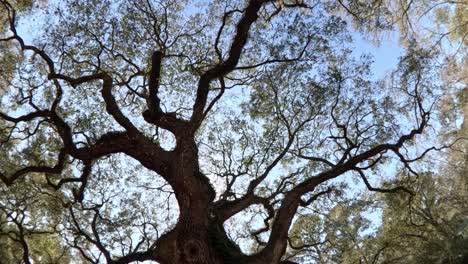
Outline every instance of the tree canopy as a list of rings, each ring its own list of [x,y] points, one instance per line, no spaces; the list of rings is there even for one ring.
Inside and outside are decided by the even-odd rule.
[[[258,264],[277,263],[460,263],[467,258],[467,142],[466,65],[467,5],[461,2],[420,1],[270,0],[189,1],[153,0],[110,1],[106,0],[31,1],[0,0],[0,233],[0,263],[98,263],[119,264],[148,261],[156,263]],[[390,31],[399,33],[403,52],[396,67],[382,76],[375,76],[372,55],[361,53],[352,40],[361,34],[378,45]],[[373,226],[380,213],[382,224]]]

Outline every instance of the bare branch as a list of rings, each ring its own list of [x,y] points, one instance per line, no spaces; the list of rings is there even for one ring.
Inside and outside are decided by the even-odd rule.
[[[400,186],[389,189],[385,188],[378,188],[372,187],[365,175],[363,171],[359,169],[355,169],[358,173],[368,189],[368,190],[376,192],[387,193],[393,193],[401,191],[405,192],[411,195],[414,195],[414,193],[410,190],[403,186]]]

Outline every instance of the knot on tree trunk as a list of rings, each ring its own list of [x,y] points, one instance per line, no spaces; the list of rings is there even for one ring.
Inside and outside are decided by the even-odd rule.
[[[186,241],[185,241],[182,248],[182,252],[184,256],[185,259],[190,263],[203,263],[199,261],[201,261],[205,259],[208,252],[204,252],[207,250],[200,241],[194,239],[190,239]]]

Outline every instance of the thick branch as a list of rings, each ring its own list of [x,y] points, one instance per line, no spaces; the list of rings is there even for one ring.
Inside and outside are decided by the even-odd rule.
[[[147,103],[148,107],[151,112],[161,112],[160,105],[160,100],[158,96],[159,87],[160,83],[160,76],[161,68],[163,53],[160,51],[156,51],[152,54],[151,61],[151,69],[149,79],[149,95],[147,99]]]
[[[47,166],[30,166],[20,169],[15,172],[10,176],[4,175],[4,174],[0,172],[0,179],[8,186],[12,185],[18,178],[30,173],[40,173],[59,174],[61,173],[64,167],[65,162],[66,158],[66,150],[64,147],[60,152],[58,158],[58,160],[55,166],[51,167]]]
[[[215,208],[217,215],[218,219],[222,222],[226,221],[228,219],[237,213],[250,206],[256,204],[262,204],[265,208],[269,207],[270,202],[268,198],[260,197],[252,193],[249,193],[241,198],[233,201],[220,201],[215,204]]]
[[[235,35],[233,38],[228,58],[223,62],[205,72],[200,78],[197,91],[195,103],[193,107],[193,114],[190,122],[193,124],[195,129],[199,127],[202,120],[205,106],[206,106],[210,82],[214,79],[219,78],[234,70],[239,61],[244,47],[247,42],[249,31],[252,25],[258,19],[258,12],[264,3],[269,2],[266,0],[250,0],[248,5],[245,10],[244,15],[237,24],[237,30]]]
[[[309,178],[295,187],[287,193],[275,218],[270,237],[266,247],[262,250],[261,255],[269,259],[273,262],[279,261],[286,248],[288,233],[293,218],[301,202],[301,196],[315,189],[315,187],[324,182],[337,177],[349,171],[354,170],[356,165],[375,156],[387,151],[392,151],[397,153],[404,143],[410,141],[417,135],[422,133],[427,124],[429,117],[429,113],[423,113],[421,122],[417,128],[402,136],[398,139],[396,143],[390,144],[381,144],[349,159],[345,162],[330,169],[314,177]]]
[[[143,116],[146,122],[153,124],[157,126],[168,130],[175,134],[180,136],[181,131],[185,131],[185,127],[187,122],[177,117],[175,113],[167,113],[162,111],[160,104],[160,99],[158,95],[160,84],[160,76],[161,72],[162,60],[164,55],[162,51],[156,51],[152,54],[151,63],[151,69],[149,79],[149,94],[147,98],[147,102],[148,110],[143,112]]]

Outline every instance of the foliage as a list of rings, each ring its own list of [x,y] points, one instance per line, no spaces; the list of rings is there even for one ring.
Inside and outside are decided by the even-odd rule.
[[[375,262],[406,255],[423,250],[439,255],[443,250],[452,252],[448,260],[455,261],[465,240],[456,231],[465,211],[463,198],[447,212],[446,202],[456,199],[439,193],[439,185],[451,191],[452,183],[439,184],[441,180],[421,162],[435,153],[459,146],[460,113],[441,103],[440,96],[448,101],[462,93],[461,82],[440,72],[449,68],[440,66],[442,49],[435,49],[413,33],[410,14],[421,14],[426,1],[413,9],[404,0],[395,6],[393,1],[274,1],[264,0],[236,1],[149,1],[71,0],[43,5],[31,2],[0,0],[2,25],[0,62],[6,65],[0,73],[0,218],[0,251],[8,260],[27,263],[45,262],[124,263],[151,261],[162,263],[244,263],[251,264],[303,262]],[[398,24],[406,47],[397,67],[381,79],[373,77],[372,56],[356,54],[352,43],[354,32],[349,26],[350,21],[362,32],[376,34],[391,30]],[[448,39],[464,42],[463,10],[458,4],[445,15],[438,9],[438,22],[453,30]],[[433,240],[419,243],[396,236],[413,230],[407,219],[428,223],[421,232],[434,234]],[[24,38],[21,23],[33,16],[34,39]],[[365,213],[381,211],[387,221],[375,228]],[[426,209],[436,212],[437,219],[449,223],[442,227],[423,217]],[[438,139],[441,123],[454,123],[444,128],[445,141]],[[461,68],[464,60],[452,59],[452,68]],[[418,246],[400,248],[395,241]],[[466,159],[453,156],[453,160],[463,165]],[[363,188],[383,195],[369,196]],[[449,236],[454,243],[440,245]],[[402,210],[409,203],[411,211]],[[420,219],[412,219],[418,211]]]

